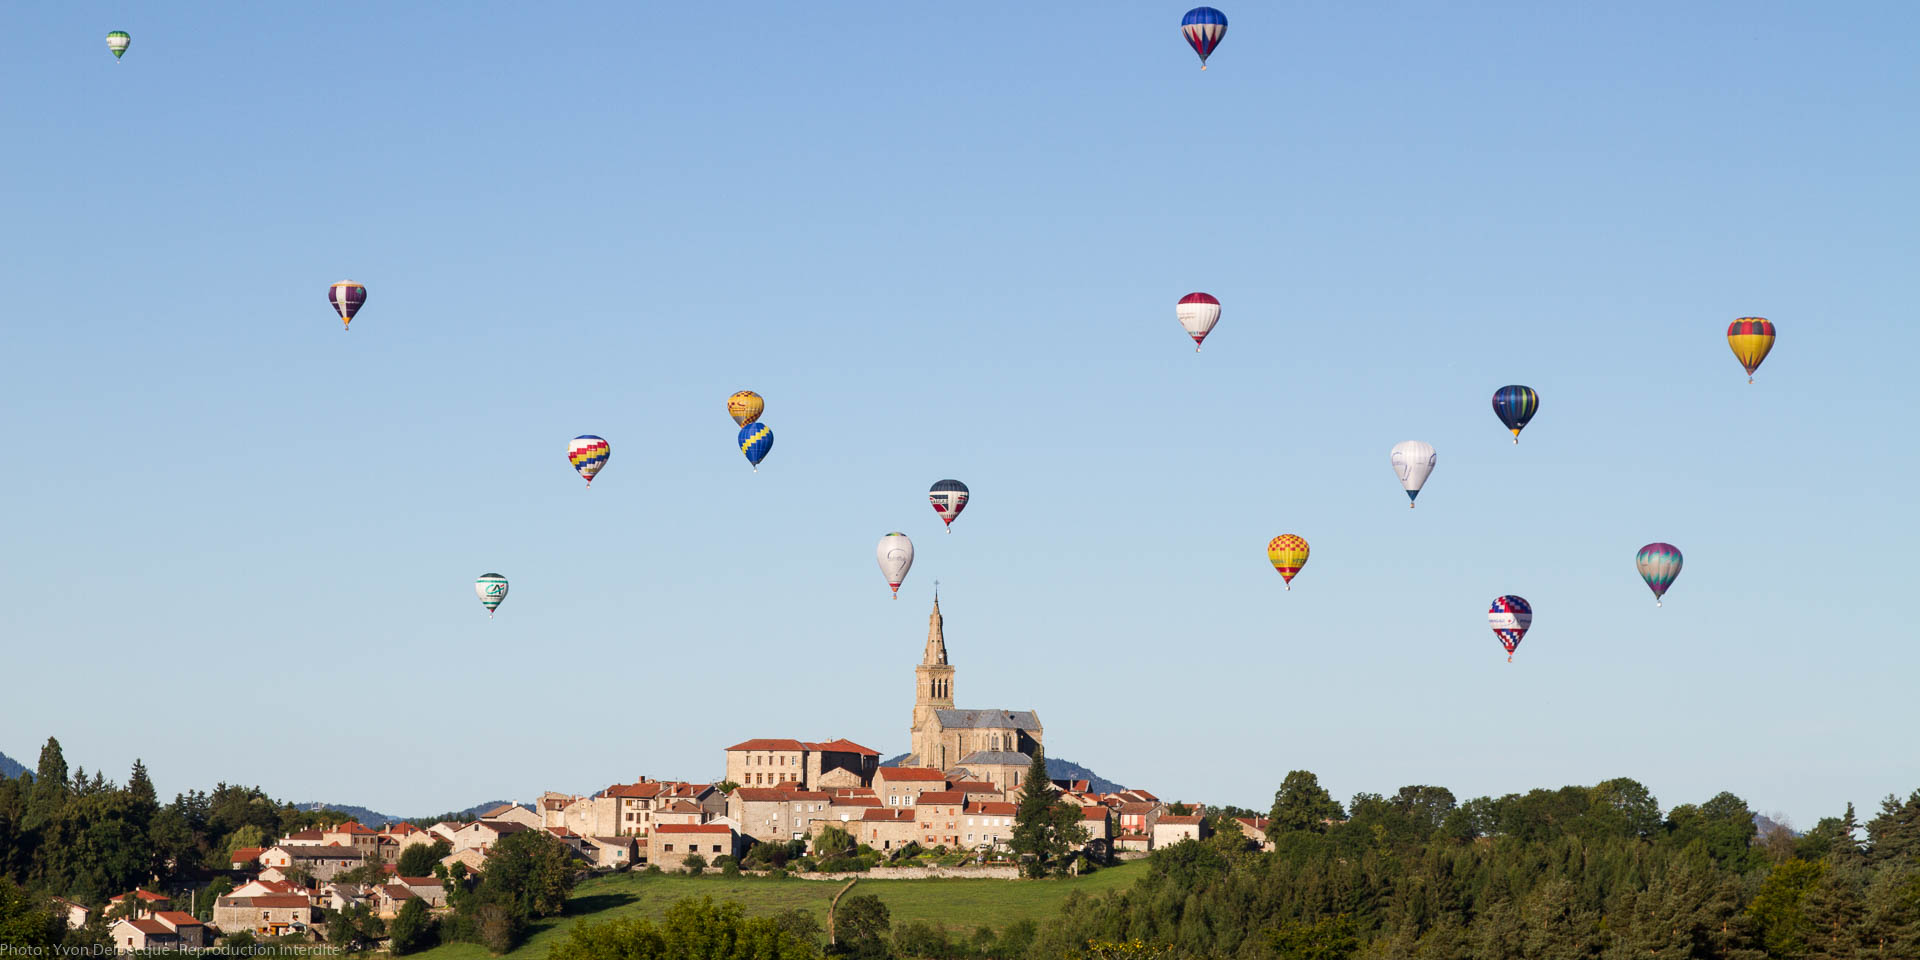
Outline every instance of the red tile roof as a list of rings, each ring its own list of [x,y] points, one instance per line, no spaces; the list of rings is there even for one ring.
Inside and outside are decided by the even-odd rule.
[[[723,834],[730,833],[732,828],[724,824],[661,824],[654,827],[654,833],[684,833]]]
[[[394,884],[381,886],[380,890],[390,899],[397,900],[418,899],[416,895],[405,886]]]
[[[130,894],[140,900],[152,903],[170,902],[170,898],[162,895],[143,890],[136,890],[126,894],[118,895],[110,899],[110,903],[118,903],[123,901]]]
[[[830,805],[836,807],[877,807],[881,806],[880,798],[869,796],[860,796],[846,797],[833,797]]]
[[[384,832],[390,835],[404,836],[422,832],[420,828],[410,823],[404,821],[388,825]]]
[[[902,821],[911,822],[914,817],[914,810],[910,808],[901,809],[885,808],[864,810],[861,820],[868,822],[897,822]]]
[[[976,812],[983,815],[992,816],[1009,816],[1017,813],[1018,805],[1010,802],[990,801],[977,803],[968,808],[968,812]]]
[[[436,877],[429,876],[425,877],[398,877],[399,882],[410,887],[442,886],[442,881]]]
[[[369,835],[377,833],[355,821],[348,821],[326,832],[345,833],[351,835]]]
[[[655,780],[643,783],[618,784],[608,787],[603,793],[606,797],[635,799],[650,799],[658,796],[664,786]]]
[[[1124,802],[1119,805],[1119,812],[1126,814],[1144,814],[1156,808],[1157,804],[1142,802]]]
[[[961,804],[965,802],[965,794],[959,791],[929,791],[921,793],[917,797],[916,802],[921,805],[952,804]]]
[[[249,897],[235,897],[230,899],[237,901],[246,901],[245,905],[257,907],[278,908],[293,908],[310,907],[311,903],[308,897],[300,895],[265,895]]]
[[[140,918],[123,921],[128,923],[136,929],[147,935],[171,935],[175,932],[153,918]]]
[[[190,913],[178,911],[159,911],[152,916],[171,927],[192,926],[199,926],[203,924]]]
[[[288,834],[282,842],[295,842],[304,841],[317,843],[323,839],[322,831],[316,828]]]
[[[1108,818],[1109,811],[1104,806],[1096,805],[1089,805],[1083,807],[1081,811],[1081,820],[1104,820]]]
[[[839,738],[831,741],[804,744],[808,750],[819,752],[851,753],[878,757],[878,752],[872,749],[843,738]]]
[[[921,767],[890,767],[879,769],[875,778],[883,778],[892,782],[923,781],[946,781],[945,775],[939,770]]]
[[[1266,832],[1270,822],[1266,817],[1239,817],[1235,820],[1241,824],[1257,831]]]
[[[959,781],[953,783],[952,788],[967,793],[992,793],[996,794],[1004,792],[990,782],[978,781]]]
[[[230,863],[247,863],[255,861],[264,852],[263,848],[255,847],[242,847],[235,850],[231,856]]]
[[[801,751],[806,749],[805,745],[798,739],[756,738],[747,740],[726,748],[728,752],[757,750],[768,751]]]

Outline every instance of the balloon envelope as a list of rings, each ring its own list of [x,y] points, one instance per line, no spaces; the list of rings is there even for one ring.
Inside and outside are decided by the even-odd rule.
[[[764,399],[754,391],[742,390],[731,395],[727,401],[728,414],[738,425],[744,427],[757,421],[764,410]]]
[[[1228,24],[1226,16],[1220,11],[1211,7],[1197,7],[1188,11],[1182,18],[1182,34],[1200,59],[1204,70],[1208,58],[1224,37]]]
[[[1201,344],[1221,317],[1221,306],[1216,298],[1206,293],[1194,292],[1183,297],[1176,306],[1176,319],[1195,343],[1197,353]]]
[[[737,437],[742,453],[757,470],[757,465],[765,459],[773,444],[773,432],[764,424],[753,423],[742,428]]]
[[[1410,508],[1437,462],[1437,458],[1433,446],[1419,441],[1407,441],[1395,445],[1390,452],[1390,462],[1410,500]]]
[[[332,285],[328,292],[328,300],[343,320],[343,329],[348,327],[351,321],[366,301],[367,295],[366,287],[351,280],[344,280]]]
[[[483,605],[487,609],[490,618],[508,594],[508,580],[498,573],[487,573],[475,580],[475,591]]]
[[[914,555],[913,546],[909,538],[902,532],[890,532],[881,538],[876,549],[876,555],[879,566],[896,599],[898,589],[911,567]]]
[[[121,58],[130,45],[130,35],[123,31],[112,31],[107,35],[106,42],[110,50],[117,60]]]
[[[1679,549],[1668,543],[1656,542],[1643,546],[1636,555],[1636,568],[1656,598],[1656,606],[1663,605],[1663,597],[1682,569],[1683,557]]]
[[[610,456],[610,445],[601,437],[590,435],[582,435],[570,441],[568,447],[568,459],[575,469],[587,482],[589,486],[596,475],[606,464]]]
[[[1526,599],[1513,595],[1497,597],[1491,604],[1488,615],[1489,625],[1507,652],[1510,661],[1515,650],[1530,627],[1532,611]]]
[[[1776,338],[1776,329],[1773,323],[1763,318],[1750,317],[1735,320],[1728,326],[1727,337],[1730,347],[1749,375],[1749,382],[1752,383],[1752,376],[1771,350]]]
[[[1290,590],[1290,583],[1307,561],[1310,551],[1307,541],[1297,535],[1285,534],[1273,538],[1269,543],[1267,550],[1270,561],[1276,570],[1282,576],[1286,589]]]
[[[964,509],[970,498],[970,491],[965,484],[956,480],[946,479],[934,483],[929,491],[929,500],[934,510],[949,527]]]
[[[1538,411],[1540,402],[1538,393],[1529,387],[1518,385],[1507,385],[1496,391],[1492,400],[1494,412],[1511,431],[1517,444],[1519,434]]]

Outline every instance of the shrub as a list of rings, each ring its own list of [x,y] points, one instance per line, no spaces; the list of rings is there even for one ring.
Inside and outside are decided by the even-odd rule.
[[[687,855],[682,862],[687,873],[691,875],[701,875],[708,865],[704,857],[696,853]]]

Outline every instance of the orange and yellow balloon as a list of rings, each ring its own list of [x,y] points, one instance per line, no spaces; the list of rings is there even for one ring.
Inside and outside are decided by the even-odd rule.
[[[1267,550],[1269,559],[1276,570],[1283,578],[1285,589],[1290,590],[1290,583],[1307,561],[1310,551],[1307,541],[1298,535],[1285,534],[1273,538],[1269,543]]]
[[[1749,375],[1749,383],[1753,382],[1753,374],[1765,359],[1774,344],[1776,335],[1775,324],[1763,318],[1749,317],[1736,319],[1730,325],[1726,334],[1730,347]]]
[[[744,427],[756,422],[764,411],[764,399],[753,391],[742,390],[731,395],[727,402],[728,413],[738,426]]]

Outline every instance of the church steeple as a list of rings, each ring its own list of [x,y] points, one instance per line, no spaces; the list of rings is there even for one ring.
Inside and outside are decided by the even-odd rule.
[[[911,732],[913,764],[944,769],[958,757],[947,758],[939,742],[936,711],[954,708],[952,685],[955,669],[948,661],[943,632],[943,618],[936,593],[933,608],[929,617],[929,629],[922,661],[916,668],[916,693]]]
[[[948,663],[943,633],[943,620],[936,591],[932,611],[929,618],[929,630],[922,663],[926,665],[944,665]]]

